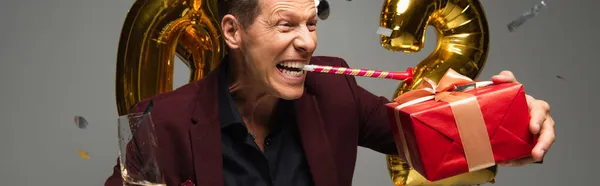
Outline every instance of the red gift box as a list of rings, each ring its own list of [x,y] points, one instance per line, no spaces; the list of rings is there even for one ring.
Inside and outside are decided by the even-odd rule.
[[[405,156],[408,164],[427,179],[432,182],[464,173],[480,170],[507,161],[531,156],[531,152],[538,138],[529,131],[530,116],[523,86],[519,84],[508,83],[485,86],[461,92],[455,92],[456,88],[462,85],[476,83],[469,79],[451,70],[440,80],[439,86],[426,78],[419,89],[407,92],[398,97],[395,102],[387,104],[388,111],[396,143],[400,154]]]

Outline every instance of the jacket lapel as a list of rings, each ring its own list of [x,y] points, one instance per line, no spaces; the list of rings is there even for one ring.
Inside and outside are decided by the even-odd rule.
[[[191,119],[193,124],[190,129],[190,140],[192,148],[194,169],[196,181],[196,185],[209,185],[220,186],[224,184],[222,161],[221,137],[218,108],[218,84],[219,70],[213,70],[204,80],[198,83],[198,91],[196,101],[191,104],[192,108]]]
[[[302,143],[312,175],[314,181],[317,186],[338,186],[338,178],[332,151],[326,132],[324,123],[321,116],[315,97],[306,90],[304,94],[300,99],[295,101],[296,116],[300,133]]]

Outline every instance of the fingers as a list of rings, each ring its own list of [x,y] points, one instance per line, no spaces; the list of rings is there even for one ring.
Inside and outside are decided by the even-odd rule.
[[[543,159],[544,155],[550,147],[554,142],[555,138],[554,129],[554,123],[553,119],[549,116],[550,108],[549,104],[546,102],[541,100],[537,100],[530,98],[530,109],[531,118],[530,122],[530,131],[534,134],[539,134],[538,142],[532,151],[532,159],[535,161],[539,161]]]
[[[532,104],[537,100],[531,96],[527,94],[526,95],[526,99],[529,110],[531,113],[532,108],[535,108],[531,106],[533,105]]]
[[[544,122],[545,122],[547,115],[547,111],[534,106],[533,108],[532,106],[530,113],[531,117],[530,122],[530,129],[531,133],[535,134],[539,134],[540,131]]]
[[[527,158],[523,158],[507,162],[499,164],[502,166],[521,166],[535,162],[535,160],[531,157],[525,157]]]
[[[537,144],[536,145],[532,151],[532,157],[534,161],[538,161],[542,160],[545,154],[554,142],[555,140],[555,136],[554,121],[549,115],[545,121],[544,121]]]
[[[532,97],[528,95],[526,95],[527,100],[531,117],[530,122],[530,131],[534,134],[538,134],[542,127],[543,122],[549,117],[550,106],[547,102],[540,100],[536,100]]]
[[[511,71],[506,71],[506,70],[499,73],[499,74],[492,77],[492,82],[496,84],[503,83],[518,83],[514,75]]]
[[[513,81],[510,77],[505,76],[501,75],[496,75],[492,77],[492,81],[494,84],[509,83]]]
[[[555,140],[555,136],[554,121],[549,115],[550,107],[548,103],[544,101],[540,100],[536,100],[532,97],[526,94],[528,103],[530,110],[531,117],[530,124],[530,129],[533,134],[539,134],[538,141],[536,145],[532,150],[531,157],[515,160],[503,163],[500,165],[507,166],[520,166],[531,163],[536,162],[542,161],[545,155]]]
[[[515,76],[514,75],[511,71],[505,70],[501,72],[500,75],[506,76],[510,78],[515,79]]]

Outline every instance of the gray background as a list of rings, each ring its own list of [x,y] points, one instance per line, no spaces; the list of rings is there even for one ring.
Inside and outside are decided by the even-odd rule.
[[[117,153],[116,128],[116,108],[114,88],[116,51],[122,23],[133,0],[5,0],[0,3],[0,172],[1,185],[101,185],[112,170]],[[512,70],[525,86],[528,93],[549,102],[556,122],[557,140],[543,165],[500,169],[496,185],[596,185],[599,162],[594,158],[599,156],[597,132],[600,128],[595,116],[598,112],[598,86],[596,74],[600,68],[597,58],[598,17],[595,11],[600,2],[590,0],[550,1],[548,8],[513,33],[508,32],[505,25],[539,1],[533,0],[483,0],[491,32],[491,46],[488,61],[480,79],[485,80],[505,69]],[[315,55],[343,56],[353,67],[399,70],[415,65],[432,51],[435,40],[434,31],[428,31],[426,49],[416,54],[393,53],[380,47],[376,31],[383,0],[357,0],[351,1],[331,0],[332,10],[329,20],[319,22],[319,46]],[[360,149],[353,185],[391,185],[383,156],[366,149]],[[359,78],[359,83],[372,92],[389,98],[397,86],[396,81]],[[187,71],[182,62],[176,65],[176,85],[186,83]],[[75,115],[85,116],[91,124],[86,130],[79,129],[72,123]],[[90,152],[91,160],[81,160],[76,152],[78,147]]]

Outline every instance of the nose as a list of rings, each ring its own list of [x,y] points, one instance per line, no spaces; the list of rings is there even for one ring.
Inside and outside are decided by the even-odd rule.
[[[315,32],[311,32],[307,27],[303,27],[302,29],[298,29],[297,33],[298,33],[297,37],[294,40],[293,44],[296,50],[303,53],[311,53],[315,50],[316,46],[316,34]]]

